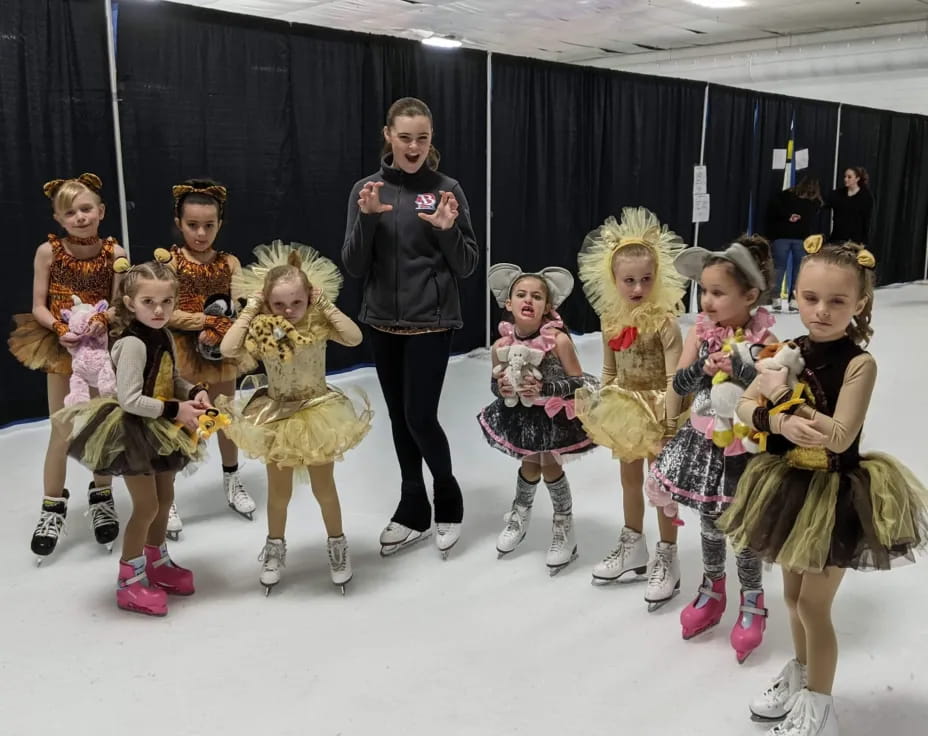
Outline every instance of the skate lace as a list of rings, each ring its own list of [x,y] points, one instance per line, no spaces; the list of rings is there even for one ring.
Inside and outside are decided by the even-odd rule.
[[[557,519],[553,521],[552,530],[552,540],[548,551],[556,551],[567,545],[567,527],[568,523],[566,519]]]
[[[814,732],[813,727],[815,726],[814,711],[804,690],[796,700],[792,708],[784,721],[769,732],[775,736],[800,736]]]
[[[118,523],[118,517],[115,509],[115,505],[111,502],[102,502],[100,503],[92,504],[85,513],[85,517],[89,515],[94,529]]]
[[[177,520],[179,517],[174,503],[172,503],[170,507],[168,516],[169,520]]]
[[[437,523],[437,535],[446,535],[451,531],[452,527],[452,523]]]
[[[57,538],[60,534],[65,532],[66,519],[62,514],[42,509],[36,530],[33,535],[51,538]]]
[[[345,539],[340,539],[333,542],[328,545],[328,555],[330,563],[330,568],[334,571],[341,572],[346,569],[346,553],[347,545]]]
[[[623,532],[620,537],[618,544],[604,559],[603,562],[608,565],[613,565],[622,561],[628,557],[631,549],[634,547],[635,541],[627,534]]]
[[[504,530],[504,534],[513,536],[517,536],[521,535],[524,525],[524,521],[520,513],[515,509],[513,509],[504,516],[504,521],[506,521],[506,526]]]
[[[664,584],[669,577],[670,565],[670,558],[669,554],[659,549],[657,552],[655,559],[649,574],[648,583],[649,586],[659,586]]]
[[[248,501],[250,497],[236,474],[231,481],[230,488],[230,500],[235,506]]]
[[[286,552],[286,547],[285,543],[277,542],[267,542],[258,557],[258,561],[263,562],[265,569],[271,568],[272,569],[285,566]]]

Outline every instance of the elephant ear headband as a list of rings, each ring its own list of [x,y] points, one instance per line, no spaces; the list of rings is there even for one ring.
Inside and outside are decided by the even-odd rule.
[[[763,293],[767,286],[765,277],[748,249],[740,243],[733,243],[723,251],[712,251],[699,247],[691,247],[679,254],[674,260],[674,265],[677,271],[687,278],[698,282],[705,264],[712,258],[720,258],[733,264],[744,273],[751,285]]]
[[[574,276],[567,270],[560,267],[548,267],[538,272],[524,272],[518,265],[507,263],[501,263],[490,267],[488,274],[488,284],[499,306],[504,308],[506,302],[510,297],[512,287],[517,281],[525,277],[533,277],[542,280],[546,285],[548,291],[549,301],[553,310],[557,309],[572,292],[574,285]]]

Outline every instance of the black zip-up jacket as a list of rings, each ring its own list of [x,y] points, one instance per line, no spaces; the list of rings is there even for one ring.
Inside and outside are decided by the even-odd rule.
[[[459,280],[470,275],[479,263],[479,252],[465,195],[457,181],[425,166],[412,175],[392,166],[392,155],[383,158],[381,171],[355,182],[349,198],[346,233],[341,256],[346,270],[352,276],[364,279],[363,298],[358,321],[374,326],[422,328],[459,328],[463,325],[459,295]],[[451,191],[458,201],[459,213],[455,224],[445,232],[418,217],[419,213],[432,214],[436,210],[442,191]],[[392,205],[393,210],[380,214],[362,214],[357,204],[359,193],[365,183],[384,181],[379,194],[382,203]]]

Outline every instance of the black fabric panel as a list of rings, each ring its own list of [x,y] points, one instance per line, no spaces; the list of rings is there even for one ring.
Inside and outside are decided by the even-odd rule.
[[[585,235],[610,215],[619,216],[622,206],[647,206],[686,240],[691,240],[692,166],[698,162],[704,91],[704,84],[651,78],[496,55],[493,59],[492,254],[494,262],[513,262],[528,270],[557,265],[576,273],[576,257]],[[599,320],[585,300],[580,284],[560,310],[570,328],[580,332],[599,330]],[[494,306],[494,327],[500,313]]]
[[[14,314],[32,311],[32,266],[36,248],[50,232],[65,234],[53,219],[50,204],[42,192],[42,184],[49,179],[73,177],[90,170],[103,179],[107,212],[100,234],[121,237],[107,56],[106,25],[103,3],[92,0],[3,0],[0,16],[0,131],[0,219],[4,224],[5,248],[0,316],[4,341],[0,358],[0,425],[19,419],[47,415],[47,406],[44,374],[27,370],[7,351],[5,342]]]

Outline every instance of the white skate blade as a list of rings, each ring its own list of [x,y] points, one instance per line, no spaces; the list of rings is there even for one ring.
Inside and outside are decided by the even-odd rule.
[[[578,548],[575,546],[568,561],[562,564],[556,565],[548,565],[549,576],[553,577],[557,575],[578,558]]]
[[[781,716],[774,716],[768,717],[759,715],[751,711],[750,719],[755,723],[772,724],[784,721],[788,715],[788,711]]]
[[[175,542],[179,541],[180,535],[180,531],[166,531],[166,538],[171,541]]]
[[[430,537],[432,533],[431,528],[423,532],[412,531],[410,535],[404,540],[396,544],[388,545],[382,545],[380,553],[382,557],[386,557],[391,556],[403,549],[414,545]]]
[[[234,504],[230,503],[229,502],[228,507],[234,512],[244,518],[248,519],[250,521],[254,521],[253,517],[254,511],[242,512],[235,508]]]
[[[648,612],[654,612],[658,610],[675,598],[680,592],[678,583],[678,586],[669,597],[659,600],[652,600],[645,598],[645,600],[648,605]]]

